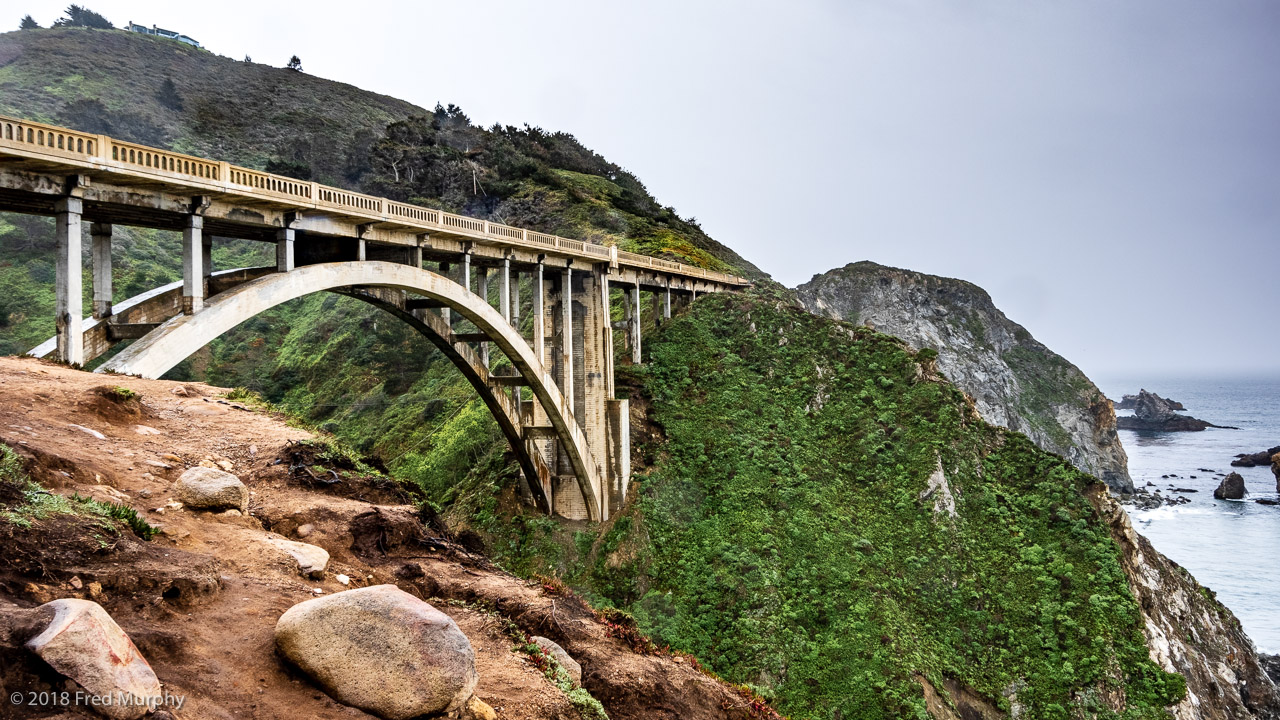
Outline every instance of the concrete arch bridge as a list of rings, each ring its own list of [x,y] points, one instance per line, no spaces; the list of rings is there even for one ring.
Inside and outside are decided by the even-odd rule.
[[[633,361],[640,362],[640,296],[648,294],[667,319],[673,306],[703,293],[737,290],[750,284],[742,278],[563,238],[53,126],[0,116],[0,210],[53,216],[56,220],[57,335],[30,353],[74,364],[88,363],[124,340],[134,341],[98,369],[156,378],[227,330],[275,305],[318,291],[336,292],[360,299],[393,314],[427,337],[469,380],[501,426],[539,507],[567,518],[603,521],[624,502],[630,474],[627,400],[614,399],[614,329],[624,330]],[[182,231],[183,280],[112,305],[111,244],[115,224]],[[277,262],[273,267],[212,271],[210,250],[217,237],[274,243]],[[82,311],[82,224],[91,224],[93,305],[89,318]],[[624,318],[614,321],[609,298],[621,289]],[[510,360],[501,375],[491,368],[495,349]],[[531,319],[532,335],[520,332],[522,314]],[[520,300],[521,277],[531,296]]]

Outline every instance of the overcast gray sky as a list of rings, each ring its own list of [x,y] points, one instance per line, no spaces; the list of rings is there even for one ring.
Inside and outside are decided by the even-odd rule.
[[[1006,314],[1096,378],[1280,372],[1280,34],[1280,3],[1269,0],[968,0],[964,2],[559,2],[271,2],[165,3],[83,0],[116,23],[156,24],[194,36],[215,53],[278,65],[298,53],[306,71],[432,107],[437,102],[460,104],[479,124],[526,124],[570,132],[606,157],[636,173],[657,197],[791,287],[828,269],[861,259],[969,280],[987,289]],[[6,5],[12,28],[27,11],[45,26],[59,15],[67,0],[26,0]]]

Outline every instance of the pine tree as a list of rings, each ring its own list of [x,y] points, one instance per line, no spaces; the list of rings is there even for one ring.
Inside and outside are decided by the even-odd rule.
[[[65,17],[59,19],[54,23],[54,27],[80,27],[100,29],[114,29],[114,25],[103,16],[82,6],[72,4],[65,10]]]
[[[21,30],[39,29],[41,26],[34,20],[32,16],[28,14],[22,18],[20,26]]]

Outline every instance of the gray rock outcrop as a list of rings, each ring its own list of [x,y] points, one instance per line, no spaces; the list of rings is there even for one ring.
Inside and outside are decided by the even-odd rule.
[[[235,509],[241,512],[247,512],[249,496],[247,487],[234,475],[219,469],[197,466],[185,470],[177,481],[176,488],[178,498],[186,507],[194,509],[215,510]]]
[[[1168,400],[1156,394],[1142,389],[1137,396],[1124,396],[1136,398],[1132,404],[1135,415],[1117,418],[1117,427],[1121,429],[1144,431],[1169,432],[1178,431],[1202,431],[1208,428],[1236,429],[1224,426],[1220,426],[1186,415],[1180,415],[1175,411],[1184,409],[1181,403]]]
[[[1025,329],[1007,318],[993,303],[986,291],[968,282],[887,267],[869,262],[859,262],[819,275],[796,289],[799,299],[810,312],[868,326],[881,332],[899,337],[916,349],[930,348],[938,352],[936,369],[973,398],[984,420],[1023,433],[1042,448],[1065,457],[1077,467],[1103,481],[1116,492],[1132,493],[1134,488],[1127,468],[1127,456],[1117,436],[1115,412],[1110,401],[1078,368],[1034,339]]]
[[[157,676],[130,639],[103,608],[95,602],[77,599],[59,599],[46,604],[35,610],[52,611],[52,620],[41,632],[26,642],[25,647],[38,656],[59,673],[75,681],[90,695],[108,700],[93,707],[106,717],[127,720],[141,718],[161,701],[162,691]]]
[[[1213,494],[1216,499],[1242,499],[1247,493],[1243,477],[1237,473],[1233,472],[1223,478],[1218,488],[1215,489]]]
[[[573,658],[558,644],[548,638],[540,636],[535,636],[531,640],[546,653],[552,656],[566,671],[575,684],[581,685],[582,677],[582,669],[580,664]]]
[[[295,605],[281,616],[274,631],[278,651],[338,701],[390,720],[399,720],[461,710],[471,697],[477,683],[474,652],[469,641],[452,619],[422,600],[391,585],[378,585],[316,598]]]

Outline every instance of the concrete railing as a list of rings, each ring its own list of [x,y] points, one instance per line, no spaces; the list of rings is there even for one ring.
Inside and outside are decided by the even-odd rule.
[[[346,217],[396,225],[428,233],[435,231],[501,245],[525,247],[596,262],[609,261],[632,269],[644,269],[732,285],[750,284],[740,277],[628,252],[618,252],[607,246],[532,231],[358,193],[201,158],[50,125],[0,116],[0,154],[42,159],[94,171],[161,181],[188,189],[210,191],[300,209],[315,209]]]

